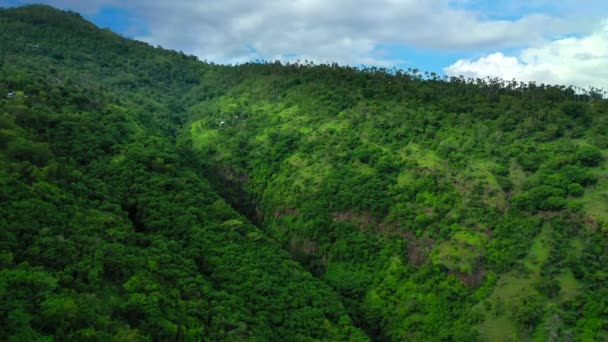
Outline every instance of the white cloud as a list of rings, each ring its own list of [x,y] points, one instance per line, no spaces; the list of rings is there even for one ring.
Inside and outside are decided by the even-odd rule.
[[[200,1],[178,0],[93,0],[89,1],[63,0],[46,0],[50,4],[81,11],[91,12],[107,4],[132,11],[148,23],[148,34],[137,38],[154,44],[195,54],[201,58],[217,62],[247,61],[253,57],[287,59],[294,57],[318,61],[332,61],[348,64],[370,64],[389,65],[396,62],[379,52],[383,46],[391,44],[440,49],[480,49],[524,46],[542,40],[545,36],[571,32],[572,27],[565,21],[547,15],[535,14],[526,15],[514,20],[494,20],[486,18],[480,13],[461,7],[471,0],[294,0],[204,0]]]
[[[445,73],[451,76],[482,77],[490,76],[525,81],[535,81],[539,83],[575,85],[585,87],[590,86],[608,89],[608,20],[604,20],[600,26],[591,34],[577,38],[564,38],[549,42],[525,49],[517,56],[506,56],[499,52],[482,57],[476,60],[460,60],[444,69]]]

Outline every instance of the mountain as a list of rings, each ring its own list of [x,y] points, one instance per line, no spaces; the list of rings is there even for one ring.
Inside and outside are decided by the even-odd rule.
[[[77,14],[37,5],[0,10],[0,315],[1,340],[94,340],[415,341],[602,340],[608,338],[608,279],[604,265],[608,257],[608,177],[605,160],[608,153],[608,102],[593,90],[582,93],[569,87],[488,79],[445,78],[411,71],[304,64],[254,63],[228,67],[199,61],[195,57],[150,46],[95,27]]]

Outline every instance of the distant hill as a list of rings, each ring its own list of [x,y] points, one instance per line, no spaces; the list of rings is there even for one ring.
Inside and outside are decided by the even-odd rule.
[[[608,277],[604,266],[608,256],[608,176],[605,159],[608,153],[608,103],[596,89],[582,93],[569,87],[488,79],[445,78],[417,71],[271,62],[226,66],[201,62],[195,57],[150,46],[95,27],[77,14],[37,5],[0,10],[0,302],[0,340],[93,340],[416,341],[603,340],[608,338]]]

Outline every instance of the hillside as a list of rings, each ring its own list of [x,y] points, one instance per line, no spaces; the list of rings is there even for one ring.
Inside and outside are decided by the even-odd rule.
[[[607,240],[608,204],[608,102],[594,92],[580,94],[568,87],[488,80],[446,79],[410,70],[361,69],[331,65],[261,63],[227,66],[205,63],[184,54],[153,47],[99,29],[75,14],[40,5],[0,10],[0,299],[0,339],[35,340],[50,337],[59,340],[218,340],[292,341],[327,340],[421,341],[600,340],[608,338]]]

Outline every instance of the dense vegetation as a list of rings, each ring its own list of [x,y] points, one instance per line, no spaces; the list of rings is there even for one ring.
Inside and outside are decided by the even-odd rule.
[[[594,92],[580,93],[568,87],[487,80],[445,79],[411,70],[360,69],[327,65],[263,63],[223,66],[200,62],[196,58],[127,40],[107,30],[100,30],[76,15],[37,5],[0,11],[0,339],[21,340],[52,338],[59,340],[413,340],[603,340],[608,338],[608,275],[604,266],[608,258],[608,182],[604,159],[608,150],[608,102]]]

